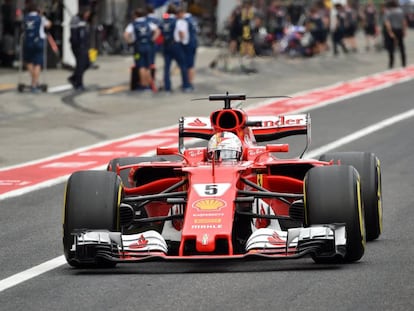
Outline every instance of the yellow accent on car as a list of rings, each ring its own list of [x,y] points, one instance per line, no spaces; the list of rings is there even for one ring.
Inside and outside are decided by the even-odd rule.
[[[200,209],[201,210],[217,210],[225,206],[225,202],[221,200],[217,199],[203,199],[194,203],[194,206]]]
[[[306,196],[306,180],[304,180],[303,183],[303,193],[304,197],[303,195],[304,211],[304,221],[305,225],[308,225],[308,219],[307,215],[308,215],[307,209]]]
[[[359,222],[360,226],[360,230],[362,238],[362,244],[365,249],[366,240],[365,229],[364,214],[362,210],[361,190],[360,178],[358,176],[357,183],[357,194],[358,210]]]
[[[120,228],[120,205],[122,197],[122,192],[123,188],[122,181],[120,185],[119,184],[118,192],[117,209],[117,213],[116,218],[117,216],[116,224],[118,231]]]
[[[381,182],[381,177],[380,162],[378,158],[377,159],[377,166],[378,190],[377,194],[378,202],[378,212],[379,220],[378,218],[379,224],[380,233],[382,233],[383,212],[382,203],[382,195],[381,191],[382,187]]]
[[[257,174],[257,185],[261,187],[263,186],[263,174]]]

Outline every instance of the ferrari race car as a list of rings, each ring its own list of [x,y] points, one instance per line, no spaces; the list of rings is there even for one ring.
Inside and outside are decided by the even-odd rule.
[[[322,155],[319,159],[307,159],[303,157],[310,142],[310,116],[306,114],[267,116],[248,116],[244,110],[233,108],[231,102],[247,99],[244,94],[209,95],[209,101],[224,101],[224,107],[211,113],[210,117],[181,117],[178,126],[178,147],[156,147],[156,156],[116,158],[109,162],[106,170],[75,171],[67,181],[64,207],[63,238],[64,254],[69,265],[76,267],[112,267],[119,263],[155,260],[240,259],[287,259],[308,256],[318,263],[345,263],[357,261],[363,257],[366,241],[378,239],[382,230],[382,203],[380,162],[374,154],[366,152],[335,152]],[[306,148],[299,157],[284,159],[276,155],[289,151],[289,145],[285,143],[266,143],[297,134],[306,135]],[[200,147],[189,143],[196,138],[208,142]]]

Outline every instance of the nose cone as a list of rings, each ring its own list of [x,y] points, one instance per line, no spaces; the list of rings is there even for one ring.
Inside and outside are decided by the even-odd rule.
[[[215,237],[213,235],[213,238],[210,238],[209,234],[205,233],[205,234],[198,236],[197,235],[196,244],[196,249],[197,251],[202,253],[207,252],[213,252],[215,249],[216,245],[215,241]]]

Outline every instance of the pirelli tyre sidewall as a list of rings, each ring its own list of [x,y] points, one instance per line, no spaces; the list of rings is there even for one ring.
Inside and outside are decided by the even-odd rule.
[[[382,231],[382,198],[381,175],[380,161],[373,153],[365,152],[332,152],[320,156],[321,161],[333,161],[340,164],[350,165],[356,168],[360,176],[365,218],[366,236],[367,241],[375,240],[379,237]]]
[[[69,178],[66,187],[64,205],[63,234],[63,242],[64,252],[67,262],[74,267],[83,267],[78,262],[73,260],[73,255],[70,251],[74,242],[73,231],[77,229],[97,229],[102,230],[117,231],[119,226],[119,206],[123,195],[121,179],[115,173],[106,171],[80,171],[72,174]],[[100,266],[104,266],[102,261],[95,263]],[[107,266],[111,266],[107,262]]]
[[[305,206],[305,226],[338,223],[344,223],[346,227],[346,249],[345,262],[352,262],[357,261],[363,256],[365,248],[365,233],[363,209],[361,199],[361,190],[358,172],[352,166],[340,165],[314,167],[307,172],[304,182]],[[317,262],[330,263],[338,262],[338,258],[319,258],[316,254],[313,259]]]

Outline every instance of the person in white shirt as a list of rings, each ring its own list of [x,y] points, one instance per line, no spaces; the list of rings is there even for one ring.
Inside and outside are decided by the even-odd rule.
[[[184,17],[184,11],[183,9],[179,9],[177,16],[177,20],[175,29],[174,33],[174,37],[175,41],[180,43],[184,45],[187,45],[189,41],[189,28],[187,20]]]
[[[189,26],[188,22],[185,18],[185,11],[183,7],[179,7],[177,13],[177,18],[176,25],[174,31],[174,40],[177,44],[178,48],[179,59],[181,59],[179,66],[182,73],[183,79],[183,83],[182,88],[184,92],[190,92],[194,89],[188,78],[188,68],[185,50],[186,45],[188,45],[190,39]]]
[[[197,31],[198,33],[198,26],[196,21],[192,14],[187,12],[184,16],[185,20],[187,21],[188,27],[189,39],[188,44],[185,45],[186,63],[187,63],[189,83],[194,87],[195,69],[194,71],[195,64],[195,60],[197,52],[198,44]]]

